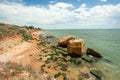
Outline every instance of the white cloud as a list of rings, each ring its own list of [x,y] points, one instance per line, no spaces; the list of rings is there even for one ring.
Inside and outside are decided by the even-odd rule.
[[[73,8],[73,5],[72,4],[68,4],[63,2],[58,2],[60,3],[56,3],[55,6],[55,7],[62,8]]]
[[[109,1],[107,0],[101,0],[99,1],[105,2]]]
[[[95,6],[91,8],[88,8],[86,4],[80,4],[82,5],[78,8],[76,8],[71,4],[61,2],[59,3],[53,4],[49,4],[48,7],[42,6],[36,5],[38,6],[27,6],[21,3],[10,3],[8,4],[4,3],[0,3],[0,22],[4,22],[13,24],[24,25],[32,25],[39,26],[43,28],[105,28],[111,28],[118,27],[120,28],[119,24],[120,18],[119,13],[120,15],[120,4],[114,5],[101,5]]]
[[[1,0],[0,2],[2,3],[6,3],[13,2],[13,3],[17,2],[22,3],[24,1],[22,0]]]

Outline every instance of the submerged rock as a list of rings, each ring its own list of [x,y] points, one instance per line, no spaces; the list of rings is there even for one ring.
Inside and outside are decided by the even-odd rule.
[[[67,50],[68,54],[73,54],[82,55],[84,52],[85,48],[85,44],[83,39],[78,39],[80,40],[72,40],[68,42]]]
[[[88,48],[86,53],[87,55],[91,55],[98,58],[101,58],[102,56],[100,53],[95,51],[95,50]]]
[[[75,36],[71,35],[64,37],[59,39],[58,42],[59,46],[62,47],[67,48],[68,43],[70,40],[74,40],[75,38]]]
[[[102,80],[103,76],[102,72],[101,72],[97,70],[92,70],[89,72],[98,78],[98,79]]]
[[[93,58],[87,56],[83,56],[85,57],[81,58],[87,62],[94,62]]]
[[[113,64],[113,62],[111,60],[107,59],[102,59],[102,61],[109,64]]]

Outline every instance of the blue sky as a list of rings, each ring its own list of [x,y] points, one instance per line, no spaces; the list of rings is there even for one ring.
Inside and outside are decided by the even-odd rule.
[[[113,5],[120,3],[120,0],[24,0],[22,1],[26,3],[24,4],[31,5],[37,5],[35,4],[43,5],[47,5],[51,3],[52,1],[52,3],[63,2],[72,4],[78,7],[79,6],[81,5],[79,4],[85,3],[89,6],[91,7],[97,5],[110,4],[115,4]]]
[[[21,25],[33,25],[37,27],[40,27],[44,29],[103,29],[116,28],[120,28],[119,22],[120,20],[120,0],[4,0],[0,1],[0,22],[8,23],[12,24]]]

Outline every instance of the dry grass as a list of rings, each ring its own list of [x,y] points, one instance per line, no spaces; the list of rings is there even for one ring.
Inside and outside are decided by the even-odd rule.
[[[24,67],[16,63],[10,63],[12,62],[5,63],[1,63],[0,61],[0,80],[52,80],[52,77],[49,75],[45,73],[40,72],[42,71],[36,72],[34,72],[31,68],[30,66],[24,66]]]
[[[4,39],[2,38],[7,37],[14,35],[15,34],[22,34],[27,32],[23,29],[20,29],[20,27],[15,27],[12,25],[1,23],[0,24],[0,39]]]

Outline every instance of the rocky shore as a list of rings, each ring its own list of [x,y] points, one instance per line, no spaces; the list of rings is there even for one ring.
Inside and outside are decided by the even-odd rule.
[[[102,57],[101,54],[92,49],[87,48],[89,49],[86,51],[86,55],[85,53],[81,56],[72,56],[68,54],[67,49],[68,48],[58,46],[58,41],[59,39],[55,37],[48,34],[40,34],[40,39],[41,37],[42,41],[40,44],[44,49],[43,48],[44,55],[40,54],[38,60],[42,62],[46,62],[41,66],[41,69],[42,71],[47,73],[53,76],[54,76],[55,79],[60,80],[105,80],[104,74],[98,69],[92,65]]]
[[[106,80],[106,79],[103,73],[93,65],[93,64],[102,59],[102,55],[98,52],[90,48],[87,49],[87,51],[85,51],[85,44],[84,40],[80,39],[75,40],[75,36],[74,35],[63,38],[62,37],[63,40],[60,39],[48,34],[46,34],[40,30],[29,29],[21,28],[17,27],[17,29],[15,33],[11,34],[16,36],[9,37],[9,36],[10,35],[4,34],[2,37],[3,39],[1,39],[0,44],[0,80],[46,80]],[[12,25],[4,25],[8,28],[6,32],[9,32],[9,27],[11,31],[11,29],[16,29],[16,27],[14,28],[10,26]],[[8,37],[6,38],[4,40],[4,37],[5,35]],[[74,41],[69,41],[72,39]],[[6,30],[6,28],[4,27],[5,29],[3,30]],[[1,32],[3,33],[6,33],[5,32]],[[3,27],[0,28],[3,29]],[[18,33],[19,31],[19,35]],[[79,47],[78,45],[79,43]]]

